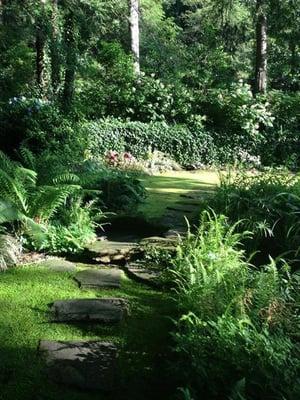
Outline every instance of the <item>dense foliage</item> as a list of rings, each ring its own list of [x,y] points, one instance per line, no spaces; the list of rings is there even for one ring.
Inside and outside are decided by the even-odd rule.
[[[299,104],[299,0],[230,1],[174,0],[140,0],[140,62],[141,74],[137,77],[133,66],[128,21],[128,1],[77,0],[65,1],[29,0],[24,7],[19,0],[1,1],[0,10],[0,130],[1,148],[12,153],[24,140],[36,153],[43,146],[61,146],[68,140],[74,141],[85,149],[90,146],[85,142],[85,130],[80,129],[88,119],[89,131],[100,146],[99,152],[111,145],[122,146],[114,141],[116,130],[126,131],[129,140],[127,150],[140,155],[146,151],[144,146],[154,146],[184,163],[222,164],[258,156],[266,164],[286,164],[294,169],[298,163],[300,113]],[[260,38],[255,33],[260,22],[261,13],[267,17],[267,52],[264,57],[268,59],[267,90],[257,95],[254,70],[259,60],[254,55],[256,42],[258,48]],[[103,131],[111,131],[112,143],[100,137]],[[98,121],[103,118],[108,119],[100,129]],[[183,141],[182,147],[178,148],[181,136]]]
[[[177,285],[177,300],[182,316],[177,323],[177,331],[174,335],[176,350],[180,359],[178,366],[179,377],[184,375],[184,382],[191,390],[193,398],[216,399],[222,398],[231,399],[296,399],[300,393],[299,370],[299,350],[297,342],[297,325],[299,321],[297,306],[299,299],[299,275],[291,275],[288,266],[278,269],[274,261],[258,270],[254,270],[245,260],[244,253],[239,248],[243,235],[235,233],[235,227],[229,227],[225,217],[203,212],[200,227],[196,235],[191,235],[183,242],[173,263],[173,272]]]
[[[247,248],[248,254],[255,253],[254,260],[267,263],[269,255],[274,258],[281,257],[288,259],[290,263],[298,265],[298,254],[300,245],[299,238],[300,183],[298,174],[292,174],[284,170],[272,170],[262,173],[251,173],[241,170],[239,171],[232,171],[222,176],[220,186],[207,202],[205,206],[209,205],[215,212],[225,214],[233,225],[240,220],[237,228],[241,231],[248,230],[252,232],[252,238],[244,241]]]

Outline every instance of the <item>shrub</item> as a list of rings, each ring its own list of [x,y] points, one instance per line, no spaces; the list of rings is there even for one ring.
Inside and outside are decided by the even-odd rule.
[[[300,123],[300,96],[298,92],[294,93],[287,93],[280,91],[271,91],[268,95],[268,99],[272,113],[275,117],[273,129],[267,129],[266,136],[265,145],[261,152],[263,163],[269,165],[276,164],[274,165],[282,164],[294,169],[298,168],[300,162],[299,157],[299,153],[300,143],[299,139]],[[268,151],[263,151],[268,147]]]
[[[179,359],[177,366],[179,374],[184,377],[184,384],[192,389],[193,397],[212,400],[221,398],[257,400],[263,398],[292,400],[300,396],[300,385],[299,378],[300,366],[297,345],[298,330],[297,325],[298,318],[296,305],[299,300],[299,281],[289,274],[288,266],[279,271],[274,262],[260,270],[255,270],[244,260],[244,253],[240,248],[240,242],[244,236],[235,232],[234,227],[229,227],[225,217],[203,212],[199,231],[194,235],[190,235],[179,247],[177,258],[173,261],[173,275],[176,279],[177,289],[176,299],[182,315],[177,324],[177,332],[173,334]]]
[[[270,255],[275,258],[283,254],[291,263],[298,258],[297,255],[300,244],[299,233],[299,221],[298,217],[300,210],[300,179],[298,174],[291,174],[287,171],[281,170],[271,170],[267,172],[252,174],[240,170],[235,172],[229,173],[221,180],[221,184],[206,204],[213,208],[216,212],[225,214],[229,219],[232,224],[240,220],[239,229],[242,231],[246,229],[252,231],[254,235],[254,239],[245,241],[249,253],[258,251],[260,253],[256,257],[256,261],[265,262]]]
[[[81,143],[83,138],[76,134],[74,121],[68,118],[61,113],[57,105],[53,102],[37,98],[27,98],[22,96],[10,99],[1,110],[0,117],[0,138],[2,145],[2,150],[11,155],[23,144],[30,148],[35,154],[39,154],[41,151],[46,150],[52,151],[72,144],[73,151],[76,144]]]
[[[241,81],[232,85],[226,89],[212,89],[206,94],[201,93],[199,99],[203,113],[207,118],[206,127],[214,132],[214,141],[219,153],[224,159],[223,163],[235,159],[234,154],[242,150],[256,156],[260,155],[262,148],[262,144],[265,144],[265,137],[264,133],[267,128],[272,129],[274,120],[274,114],[271,110],[270,105],[264,97],[254,97],[251,90],[250,86]]]
[[[181,125],[168,125],[163,122],[148,123],[134,122],[124,122],[114,119],[87,123],[82,126],[82,136],[89,137],[90,143],[90,151],[94,156],[103,157],[108,151],[113,150],[120,153],[128,151],[138,158],[143,158],[147,157],[148,149],[154,150],[158,150],[168,155],[181,164],[185,165],[200,161],[210,164],[215,158],[214,151],[214,147],[211,136],[202,130],[193,131]]]
[[[75,253],[84,249],[84,247],[96,240],[95,228],[99,225],[94,221],[97,219],[102,221],[103,215],[101,212],[97,211],[97,218],[96,217],[94,210],[92,210],[92,203],[84,205],[80,196],[77,200],[73,200],[67,209],[61,210],[57,217],[46,226],[45,239],[42,244],[41,249],[55,253]]]
[[[123,211],[134,210],[146,198],[146,190],[140,179],[140,173],[123,170],[114,169],[105,167],[96,163],[90,163],[89,169],[82,173],[81,178],[83,183],[83,187],[88,190],[97,191],[97,198],[106,211]]]

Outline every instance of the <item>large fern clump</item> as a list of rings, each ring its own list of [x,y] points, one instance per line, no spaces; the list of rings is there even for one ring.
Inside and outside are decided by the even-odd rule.
[[[0,151],[0,224],[9,224],[21,231],[21,233],[30,238],[30,243],[37,249],[45,248],[45,243],[51,243],[49,236],[53,231],[52,224],[60,210],[67,207],[70,209],[72,204],[77,202],[82,197],[83,193],[78,177],[72,174],[67,171],[59,176],[49,176],[47,183],[40,183],[38,174],[35,170],[34,156],[28,150],[22,149],[22,155],[25,165],[30,167],[25,167],[20,163],[10,160],[4,153]],[[59,221],[55,221],[55,226],[59,225]],[[47,250],[51,250],[51,246],[46,246]],[[93,224],[90,219],[87,224]],[[90,226],[91,231],[94,228]]]

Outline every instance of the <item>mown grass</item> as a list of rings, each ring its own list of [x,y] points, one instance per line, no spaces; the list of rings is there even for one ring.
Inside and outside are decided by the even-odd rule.
[[[185,199],[181,195],[195,195],[204,196],[213,190],[219,182],[218,173],[213,171],[197,171],[193,172],[185,171],[173,171],[157,175],[144,177],[143,180],[148,193],[147,201],[140,207],[140,211],[149,219],[158,219],[163,216],[167,208],[175,205],[182,201],[186,203],[193,203],[193,200]]]
[[[166,294],[149,289],[124,278],[122,284],[122,290],[93,290],[83,291],[79,289],[71,274],[52,272],[40,266],[27,266],[10,270],[0,275],[0,349],[1,353],[0,372],[0,400],[81,400],[144,399],[167,399],[168,386],[164,392],[160,384],[166,382],[167,367],[162,360],[166,360],[170,344],[169,332],[173,325],[167,316],[172,315],[173,305],[170,297]],[[43,362],[36,351],[40,339],[55,340],[83,340],[96,339],[115,342],[120,350],[119,364],[120,366],[116,389],[113,394],[87,393],[55,385],[47,379]],[[56,300],[63,299],[102,297],[119,296],[128,299],[130,306],[130,314],[127,321],[117,326],[104,327],[99,324],[64,324],[50,323],[48,314],[49,304]]]

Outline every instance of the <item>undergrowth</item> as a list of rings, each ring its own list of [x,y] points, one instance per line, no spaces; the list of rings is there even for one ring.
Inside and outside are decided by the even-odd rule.
[[[236,233],[236,227],[229,226],[226,217],[204,212],[201,218],[200,228],[195,235],[189,234],[188,238],[179,246],[178,254],[173,263],[172,274],[176,281],[176,299],[182,316],[177,322],[174,338],[179,359],[177,369],[179,375],[183,375],[186,386],[190,388],[193,398],[214,399],[244,399],[251,400],[266,399],[295,400],[300,395],[299,332],[299,276],[291,274],[288,264],[278,268],[272,258],[268,264],[256,270],[246,261],[244,251],[240,249],[240,242],[246,234]]]

